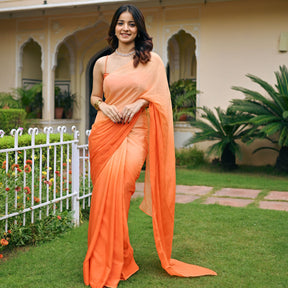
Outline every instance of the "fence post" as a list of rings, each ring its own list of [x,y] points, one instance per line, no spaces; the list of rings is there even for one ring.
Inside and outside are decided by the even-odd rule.
[[[72,126],[72,131],[74,135],[74,140],[78,140],[72,143],[72,194],[73,192],[72,201],[72,211],[74,212],[73,217],[74,222],[75,226],[79,226],[79,220],[80,216],[79,209],[79,198],[78,200],[79,194],[79,179],[80,173],[79,154],[79,150],[77,147],[78,141],[79,143],[78,137],[80,134],[78,130],[77,130],[75,126]]]

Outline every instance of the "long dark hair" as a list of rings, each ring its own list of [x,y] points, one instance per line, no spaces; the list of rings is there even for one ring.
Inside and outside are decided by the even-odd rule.
[[[135,39],[135,48],[134,63],[134,67],[137,67],[140,62],[144,64],[150,60],[151,56],[150,51],[152,50],[153,46],[152,38],[148,34],[146,28],[144,17],[141,11],[133,5],[127,4],[119,7],[116,11],[112,19],[109,30],[107,41],[114,51],[118,46],[118,39],[115,34],[115,29],[117,22],[119,18],[122,13],[127,11],[131,13],[136,25],[138,33],[137,37]]]

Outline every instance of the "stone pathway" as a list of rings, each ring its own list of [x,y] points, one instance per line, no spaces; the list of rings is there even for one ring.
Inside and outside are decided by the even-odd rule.
[[[247,189],[225,188],[219,189],[221,190],[216,190],[212,187],[206,186],[194,186],[176,185],[176,203],[188,203],[197,200],[201,203],[206,204],[216,204],[237,207],[245,207],[250,204],[253,204],[262,209],[266,209],[288,211],[288,192],[276,191],[271,191],[266,194],[261,194],[261,190]],[[139,197],[143,197],[144,183],[136,183],[136,191],[133,196],[134,198]]]

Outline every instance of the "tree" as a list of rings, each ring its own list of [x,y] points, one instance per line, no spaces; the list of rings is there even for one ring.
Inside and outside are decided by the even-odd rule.
[[[217,141],[209,147],[207,151],[208,155],[215,154],[221,158],[221,164],[224,168],[231,169],[236,168],[236,156],[241,156],[240,146],[235,140],[242,140],[250,131],[250,129],[243,119],[247,117],[241,112],[233,111],[229,106],[226,111],[221,109],[220,107],[215,108],[217,116],[214,114],[212,110],[204,106],[203,108],[198,108],[205,112],[201,114],[202,119],[200,119],[191,122],[191,125],[202,130],[197,132],[187,141],[186,145],[206,141]],[[234,123],[241,119],[242,123]]]
[[[252,130],[254,137],[251,137],[251,142],[256,138],[268,139],[271,143],[278,143],[279,149],[276,149],[279,153],[275,165],[279,170],[288,172],[288,71],[286,65],[280,66],[279,71],[275,72],[277,82],[274,89],[270,84],[256,76],[248,74],[246,76],[265,90],[265,96],[259,92],[241,87],[232,87],[232,89],[239,91],[245,94],[245,99],[236,99],[232,100],[232,109],[235,111],[239,111],[245,114],[248,120],[246,123],[250,124],[254,126]],[[260,147],[253,152],[256,152],[262,149],[271,149],[276,150],[272,147]]]

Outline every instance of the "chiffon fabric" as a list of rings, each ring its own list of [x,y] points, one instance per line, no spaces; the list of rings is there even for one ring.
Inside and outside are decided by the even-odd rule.
[[[89,146],[93,189],[91,202],[88,235],[88,249],[83,265],[84,283],[94,288],[111,287],[116,288],[120,280],[125,280],[135,273],[139,268],[134,259],[129,237],[127,220],[131,197],[135,190],[135,182],[146,158],[146,167],[144,197],[140,207],[143,211],[152,217],[154,236],[157,251],[162,266],[169,274],[184,277],[194,277],[208,275],[217,275],[213,270],[185,263],[171,258],[174,221],[175,191],[175,158],[173,124],[170,94],[164,65],[158,54],[152,53],[151,60],[145,64],[139,64],[135,69],[132,61],[105,76],[103,87],[107,104],[115,104],[121,112],[126,104],[134,103],[137,99],[144,99],[150,102],[148,112],[144,109],[138,112],[128,124],[115,124],[100,111],[97,116],[89,137]]]

